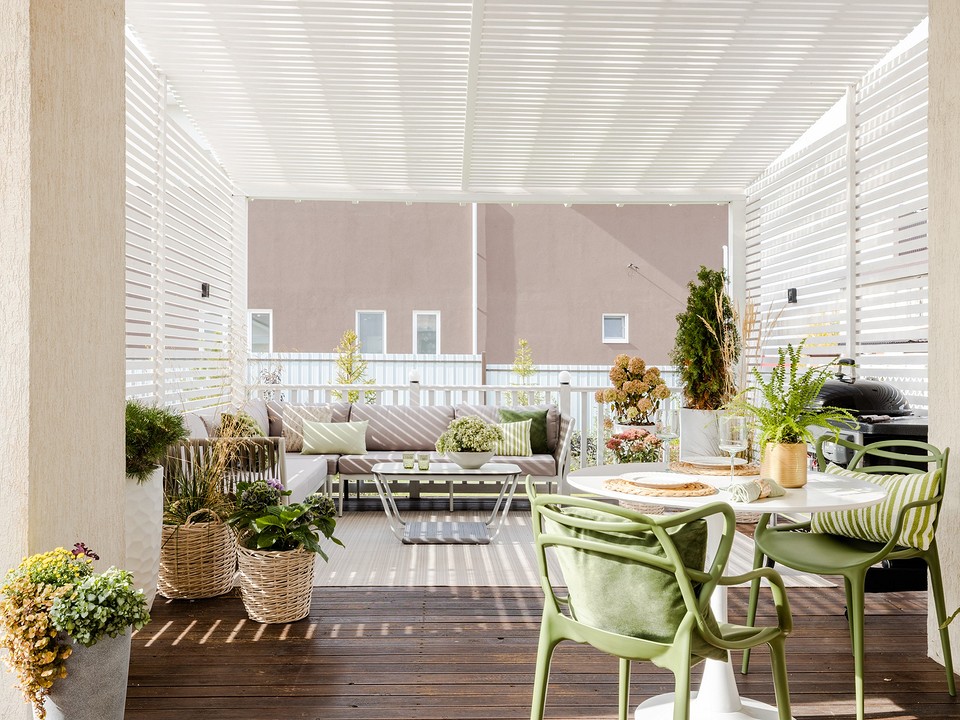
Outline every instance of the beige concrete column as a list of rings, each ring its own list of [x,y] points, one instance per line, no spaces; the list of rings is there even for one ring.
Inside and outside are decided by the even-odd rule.
[[[0,572],[4,572],[26,554],[83,541],[100,552],[103,566],[123,563],[124,243],[124,3],[120,0],[0,0]],[[0,718],[29,718],[31,713],[5,672],[0,677]]]
[[[930,0],[928,147],[929,168],[930,304],[929,332],[930,344],[930,369],[929,373],[931,442],[939,446],[950,446],[952,454],[943,510],[938,529],[938,538],[949,612],[960,604],[960,423],[957,410],[960,405],[960,336],[957,319],[960,308],[960,158],[960,65],[960,4],[953,0]],[[932,606],[928,613],[928,650],[932,657],[943,660]],[[955,668],[960,656],[960,621],[952,625],[952,643]]]

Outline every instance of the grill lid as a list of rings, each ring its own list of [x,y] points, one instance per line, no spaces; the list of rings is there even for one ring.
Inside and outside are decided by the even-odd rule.
[[[892,385],[880,381],[848,378],[827,380],[823,388],[813,403],[814,407],[832,406],[846,409],[855,415],[888,415],[894,417],[913,415],[909,404],[901,391]]]

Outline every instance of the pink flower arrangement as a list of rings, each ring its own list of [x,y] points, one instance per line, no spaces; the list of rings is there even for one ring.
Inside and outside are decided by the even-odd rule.
[[[600,403],[610,403],[616,420],[620,424],[637,425],[651,423],[651,417],[656,411],[662,401],[670,397],[670,391],[660,374],[659,368],[652,366],[648,367],[642,358],[620,354],[615,359],[609,375],[614,387],[596,391],[596,400]]]
[[[662,441],[644,428],[631,428],[620,433],[614,435],[606,442],[606,448],[612,451],[618,463],[655,462],[660,459]]]

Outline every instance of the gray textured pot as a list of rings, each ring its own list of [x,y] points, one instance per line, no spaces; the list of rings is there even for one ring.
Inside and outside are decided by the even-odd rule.
[[[53,685],[45,702],[47,720],[123,720],[126,694],[132,631],[128,628],[124,634],[114,638],[105,638],[89,648],[73,643],[73,654],[66,661],[67,677],[57,680]]]

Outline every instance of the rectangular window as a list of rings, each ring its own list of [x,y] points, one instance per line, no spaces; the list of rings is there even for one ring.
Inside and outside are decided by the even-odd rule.
[[[360,345],[361,352],[368,353],[382,354],[386,352],[386,332],[385,311],[356,311],[356,330]]]
[[[414,343],[413,352],[417,354],[440,354],[440,313],[436,311],[413,311],[413,325]]]
[[[272,346],[272,310],[248,310],[248,328],[249,348],[251,352],[269,353],[273,351]]]
[[[628,322],[628,314],[622,313],[611,313],[602,315],[602,343],[625,343],[629,342]]]

